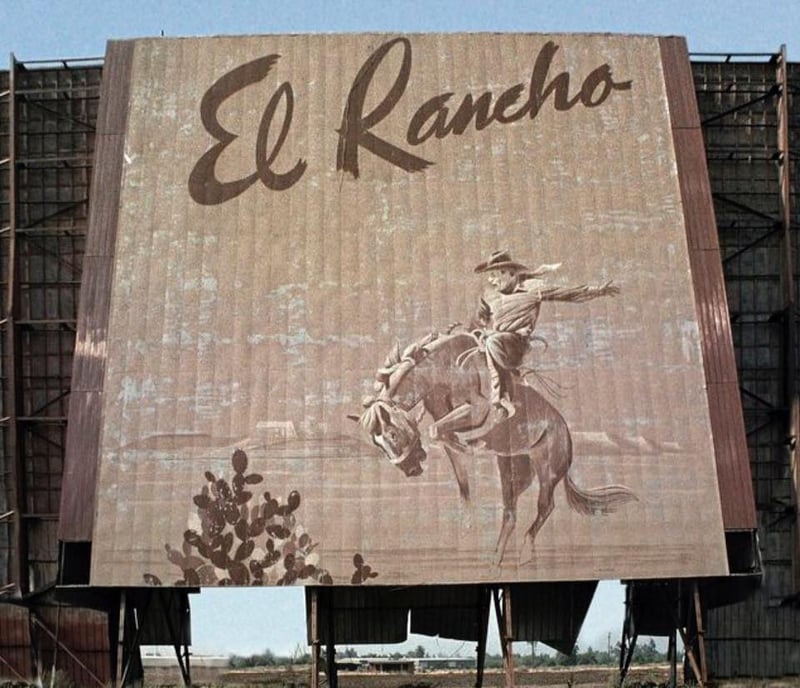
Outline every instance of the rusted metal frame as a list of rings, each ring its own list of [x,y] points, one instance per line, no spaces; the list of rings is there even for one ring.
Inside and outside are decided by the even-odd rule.
[[[778,85],[776,84],[770,88],[770,90],[758,97],[724,111],[716,114],[702,121],[700,126],[706,126],[711,123],[744,109],[751,107],[756,104],[767,100],[777,95],[778,95]]]
[[[311,651],[310,672],[311,670],[310,683],[310,688],[320,688],[319,672],[320,654],[319,621],[319,587],[313,586],[309,589],[310,609],[310,629]]]
[[[713,200],[722,202],[738,210],[749,214],[769,222],[778,230],[781,222],[780,218],[764,213],[744,203],[735,200],[724,194],[717,192],[713,192],[712,195]]]
[[[676,629],[672,628],[668,637],[668,647],[667,652],[669,664],[669,674],[668,685],[671,688],[677,688],[677,652]]]
[[[67,646],[61,641],[33,611],[30,611],[32,624],[41,629],[55,644],[59,648],[66,654],[101,687],[105,688],[106,684]],[[32,644],[34,644],[32,637]]]
[[[62,605],[59,604],[56,609],[56,625],[54,637],[55,637],[55,642],[53,650],[53,656],[50,675],[50,688],[54,688],[56,674],[57,668],[60,632],[60,626]],[[61,566],[62,562],[59,558],[59,571]]]
[[[2,311],[0,315],[0,336],[2,340],[3,357],[0,363],[0,396],[1,416],[14,401],[11,393],[13,377],[9,379],[8,372],[13,362],[8,347],[11,337],[11,327],[7,317],[7,295],[8,285],[6,282],[3,286],[2,301]],[[14,526],[13,523],[3,530],[8,533],[9,541],[3,549],[7,554],[7,569],[0,571],[0,598],[12,595],[14,591],[15,568],[14,549],[16,541]],[[11,194],[11,178],[13,173],[12,154],[13,132],[9,130],[2,134],[8,140],[9,156],[0,161],[0,165],[9,169],[7,196],[2,205],[9,205],[9,222],[14,203]],[[0,421],[4,433],[8,433],[9,449],[14,447],[12,434],[14,425],[10,416],[4,416]],[[9,123],[13,102],[10,88],[0,93],[0,101],[9,114]],[[3,491],[7,495],[8,505],[13,507],[13,496],[14,482],[6,479],[3,483]],[[0,227],[0,241],[9,243],[12,234],[10,225]],[[11,477],[6,474],[6,465],[12,457],[4,454],[0,467],[4,478]],[[10,249],[4,253],[8,263],[0,266],[6,275],[9,271],[10,257]],[[0,521],[11,521],[11,517],[15,515],[15,509],[0,516]],[[12,71],[9,71],[9,87],[11,78]],[[11,577],[12,583],[8,583],[8,577]]]
[[[705,627],[703,619],[702,601],[698,581],[693,581],[693,602],[697,636],[698,652],[700,660],[700,668],[702,681],[705,686],[708,682],[708,672],[707,657],[705,645]]]
[[[118,612],[116,619],[116,635],[113,646],[114,673],[113,686],[120,688],[123,684],[121,681],[124,665],[124,646],[125,634],[126,612],[126,591],[123,589],[120,593]]]
[[[691,640],[688,636],[685,629],[678,624],[676,628],[681,638],[684,645],[684,651],[688,660],[694,676],[699,686],[702,688],[705,684],[702,677],[703,675],[694,652],[691,648]]]
[[[740,392],[745,396],[759,403],[764,406],[771,411],[773,410],[777,410],[777,407],[773,404],[760,396],[748,390],[744,386],[740,385]]]
[[[68,421],[68,416],[18,416],[18,420],[21,423],[56,424],[62,424]]]
[[[7,661],[0,653],[0,663],[9,669],[13,673],[15,677],[19,678],[24,684],[28,682],[28,677],[24,676],[17,671],[14,666],[11,665],[9,661]]]
[[[17,109],[15,94],[17,63],[12,53],[10,57],[9,80],[9,221],[7,280],[4,309],[7,363],[6,378],[6,409],[8,421],[8,439],[11,457],[9,464],[9,506],[16,514],[12,527],[13,542],[10,554],[12,582],[16,582],[16,589],[20,596],[29,592],[28,578],[25,574],[27,559],[27,543],[21,515],[25,503],[24,468],[24,455],[18,419],[21,401],[21,358],[17,354],[18,345],[16,320],[19,297],[17,278],[17,239],[16,235],[17,213],[16,205],[17,195],[16,145]]]
[[[763,235],[732,253],[725,256],[722,260],[723,265],[724,265],[750,250],[758,246],[768,239],[781,232],[781,227],[776,226]]]
[[[185,668],[185,685],[188,687],[192,685],[191,676],[191,666],[189,645],[185,636],[184,638],[184,629],[190,628],[191,622],[191,616],[189,598],[189,592],[181,590],[179,594],[179,600],[181,604],[181,611],[186,617],[186,624],[181,623],[181,637],[183,648],[183,660]]]
[[[629,670],[638,637],[636,629],[633,611],[635,582],[628,582],[626,586],[625,614],[620,644],[619,675],[619,685],[622,686]]]
[[[796,514],[792,573],[795,592],[800,592],[800,499],[800,470],[797,440],[800,435],[800,402],[798,398],[796,357],[797,353],[795,287],[795,248],[793,241],[791,194],[791,184],[789,93],[786,47],[784,43],[780,49],[776,63],[776,79],[781,92],[777,101],[780,203],[784,255],[782,275],[785,313],[784,362],[786,368],[784,392],[784,402],[789,411],[787,421],[788,453],[792,499]]]
[[[502,590],[502,602],[500,598],[500,588],[496,586],[493,590],[494,602],[502,651],[506,688],[515,688],[515,672],[513,652],[512,598],[510,585],[503,585]]]
[[[123,615],[123,656],[127,650],[127,657],[125,658],[124,667],[120,680],[119,686],[123,688],[126,684],[133,660],[140,646],[140,639],[145,617],[149,614],[152,597],[148,595],[146,605],[142,610],[142,617],[140,620],[135,612],[133,603],[128,605],[126,597],[126,609]],[[129,643],[124,642],[128,639],[129,633],[129,627],[132,625],[136,628]],[[131,614],[127,613],[130,608]]]
[[[476,668],[476,679],[475,688],[482,688],[484,675],[489,616],[490,616],[491,592],[487,586],[478,586],[477,614],[478,618],[478,644],[476,650],[477,655]]]
[[[59,216],[83,204],[88,204],[89,200],[88,198],[81,199],[74,201],[66,201],[61,203],[67,204],[66,205],[42,217],[38,218],[33,222],[28,224],[20,229],[29,230],[40,227],[41,223]],[[36,205],[32,201],[29,205]]]
[[[168,632],[170,636],[182,676],[184,686],[191,686],[191,679],[189,655],[183,635],[184,624],[182,618],[180,624],[180,633],[176,631],[170,615],[170,610],[169,599],[166,593],[163,589],[157,589],[156,593],[160,598],[162,607],[165,613],[165,618]],[[188,596],[183,606],[184,599],[180,598],[179,604],[182,617],[185,610],[188,606]],[[180,595],[187,595],[181,591],[175,591]]]
[[[41,235],[48,236],[53,236],[62,233],[66,236],[74,238],[86,237],[86,228],[78,225],[57,225],[55,226],[20,228],[17,229],[17,235],[30,235],[37,236]],[[0,229],[0,234],[4,231]]]
[[[746,433],[747,437],[754,435],[769,427],[775,423],[775,419],[769,419],[751,429],[747,430]],[[762,411],[758,413],[763,413]]]
[[[49,114],[54,115],[56,119],[68,121],[88,128],[85,131],[69,132],[70,134],[75,133],[91,133],[96,131],[96,128],[89,123],[79,119],[65,115],[43,105],[40,101],[30,98],[25,94],[24,100],[28,105],[33,106]],[[71,101],[62,101],[55,99],[59,102],[73,102]],[[81,98],[79,99],[83,100],[86,98]]]
[[[756,57],[765,58],[770,58],[770,60],[774,57],[774,53],[769,53],[747,52],[743,53],[717,52],[690,52],[690,58],[719,57],[725,57],[724,63],[734,62],[734,58],[742,58],[743,61],[752,61],[752,58]],[[723,63],[723,61],[713,61],[714,64]]]
[[[21,319],[16,322],[21,325],[30,328],[47,325],[60,325],[68,331],[77,324],[77,320],[73,318],[65,319],[54,318],[54,319],[43,320],[39,319]],[[48,286],[59,286],[59,283],[49,283]]]
[[[103,61],[103,57],[93,57],[66,58],[52,59],[26,60],[23,65],[35,65],[41,67],[48,65],[59,66],[69,69],[98,67],[102,66]]]
[[[31,609],[27,607],[28,611],[28,625],[30,641],[31,666],[35,668],[36,674],[36,679],[37,686],[42,686],[43,673],[41,653],[37,639],[37,635],[35,631],[36,623],[35,617]]]
[[[65,259],[55,252],[47,248],[44,244],[37,241],[39,237],[34,235],[26,235],[30,238],[27,239],[29,245],[33,246],[40,249],[41,255],[48,255],[52,257],[60,264],[70,270],[75,274],[81,274],[81,270],[75,265]],[[74,207],[80,204],[79,201],[71,206]]]
[[[324,592],[326,605],[327,619],[326,667],[326,672],[328,683],[328,688],[337,688],[338,684],[338,677],[335,659],[335,646],[334,605],[333,592],[331,588],[326,588]]]
[[[668,608],[673,621],[673,631],[670,637],[671,642],[674,642],[675,630],[680,635],[684,648],[685,655],[696,681],[701,688],[705,685],[702,672],[693,648],[693,642],[686,630],[681,623],[680,607],[682,595],[682,581],[678,580],[674,603],[670,605],[670,600],[666,600],[666,604]],[[671,660],[676,664],[677,660]],[[673,667],[672,671],[677,672]],[[673,681],[672,685],[677,685]]]
[[[30,417],[37,417],[44,411],[52,405],[65,398],[70,394],[69,389],[59,394],[55,397],[49,400],[42,406],[38,408],[31,412]]]

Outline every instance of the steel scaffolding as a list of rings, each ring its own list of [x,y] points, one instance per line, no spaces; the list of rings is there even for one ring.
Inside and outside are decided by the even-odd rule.
[[[800,673],[800,610],[797,606],[798,580],[797,476],[792,474],[797,465],[798,412],[797,403],[797,230],[800,226],[796,198],[800,128],[800,66],[787,63],[784,49],[773,55],[697,55],[693,67],[698,102],[706,140],[707,155],[733,331],[758,518],[758,535],[764,572],[762,586],[744,602],[708,611],[706,633],[711,676],[770,676]]]

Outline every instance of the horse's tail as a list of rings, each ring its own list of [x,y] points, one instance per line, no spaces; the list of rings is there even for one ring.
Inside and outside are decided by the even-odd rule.
[[[594,514],[606,514],[614,512],[621,506],[631,501],[638,501],[638,497],[627,487],[620,485],[612,485],[583,490],[575,484],[568,473],[565,479],[565,485],[569,506],[574,510],[580,513],[589,515]]]

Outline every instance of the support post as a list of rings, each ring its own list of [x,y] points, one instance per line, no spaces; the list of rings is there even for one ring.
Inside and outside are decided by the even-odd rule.
[[[634,583],[630,582],[626,586],[625,614],[620,645],[619,674],[619,685],[622,686],[629,670],[638,637],[638,633],[636,629],[633,610],[634,602]]]
[[[116,658],[116,664],[114,676],[114,684],[115,688],[121,688],[125,663],[125,648],[124,644],[125,636],[126,612],[126,591],[122,590],[120,593],[119,609],[117,621]]]
[[[669,683],[670,688],[677,688],[677,654],[676,631],[674,627],[670,633],[668,643],[668,656],[670,664]]]
[[[176,630],[170,615],[171,610],[168,596],[163,590],[159,589],[159,593],[161,597],[161,606],[164,612],[165,619],[184,683],[187,688],[191,687],[190,654],[184,633],[185,629],[189,627],[189,621],[190,611],[188,594],[177,590],[179,614],[179,629]]]
[[[776,80],[780,91],[777,105],[778,163],[783,257],[782,282],[785,318],[784,327],[784,401],[788,410],[786,421],[787,446],[795,518],[796,532],[800,534],[800,457],[797,452],[800,439],[800,400],[798,396],[796,377],[796,325],[794,273],[795,269],[791,198],[792,180],[791,181],[789,90],[786,47],[784,43],[781,47],[777,61]],[[794,538],[793,575],[795,592],[800,593],[800,538]]]
[[[333,598],[333,591],[330,587],[325,590],[327,605],[327,619],[328,623],[327,628],[326,659],[328,682],[328,688],[338,688],[338,677],[335,656],[334,619]]]
[[[700,663],[700,672],[702,685],[707,685],[708,681],[708,674],[706,653],[704,635],[705,631],[704,626],[702,604],[701,596],[698,582],[694,581],[693,597],[697,635],[697,644]]]
[[[514,662],[513,655],[513,636],[511,588],[508,584],[503,587],[502,604],[499,595],[499,588],[494,588],[493,593],[502,653],[506,688],[515,688]]]
[[[96,682],[100,688],[104,688],[106,684],[68,647],[58,638],[57,634],[50,630],[38,616],[31,612],[31,619],[32,623],[47,635],[54,643],[54,648],[59,648]],[[56,667],[54,661],[53,668],[53,674],[55,674]],[[52,684],[52,676],[51,678],[51,686]]]
[[[475,688],[482,688],[484,674],[486,651],[486,646],[491,599],[491,592],[486,586],[480,586],[478,594],[478,606],[477,610],[478,620],[478,644],[476,650],[477,654],[476,671],[476,679]]]
[[[310,605],[311,651],[311,667],[310,688],[320,688],[319,674],[320,652],[319,623],[319,588],[314,586],[309,589]]]

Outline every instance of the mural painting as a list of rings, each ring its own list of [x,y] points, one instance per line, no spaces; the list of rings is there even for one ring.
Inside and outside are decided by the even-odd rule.
[[[103,384],[99,471],[90,576],[94,585],[389,585],[721,575],[727,568],[704,369],[669,112],[657,38],[637,36],[453,35],[365,36],[270,36],[134,41],[120,166],[121,184]]]
[[[568,473],[573,457],[572,439],[565,419],[526,378],[537,375],[535,367],[523,368],[523,362],[535,338],[534,332],[543,300],[575,303],[620,292],[611,282],[599,287],[553,288],[538,278],[561,265],[544,265],[534,270],[512,260],[509,252],[498,250],[475,268],[475,273],[486,273],[491,287],[482,297],[475,321],[468,330],[456,325],[443,335],[433,334],[401,351],[393,350],[376,376],[377,396],[364,400],[365,410],[358,420],[372,440],[407,477],[420,476],[426,456],[419,427],[422,412],[434,419],[429,428],[429,442],[441,445],[450,460],[462,498],[469,500],[469,482],[462,461],[476,444],[497,457],[503,505],[503,521],[495,550],[500,564],[516,522],[517,500],[531,485],[535,476],[539,485],[536,519],[524,535],[529,547],[554,508],[554,489],[563,479],[569,507],[583,514],[606,513],[637,497],[627,487],[614,485],[585,491],[577,487]]]

